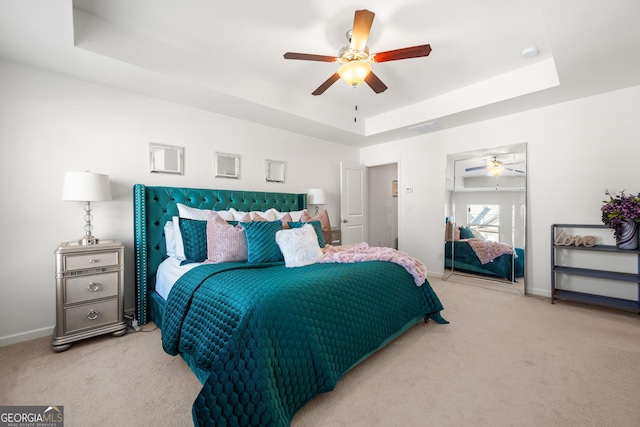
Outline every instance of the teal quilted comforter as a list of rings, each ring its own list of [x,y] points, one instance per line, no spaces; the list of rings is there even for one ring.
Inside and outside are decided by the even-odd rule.
[[[281,263],[251,265],[243,263],[212,264],[195,268],[181,278],[169,294],[162,327],[162,339],[165,352],[174,355],[181,354],[209,374],[193,406],[193,424],[200,426],[288,426],[297,410],[319,393],[332,390],[341,376],[360,361],[423,318],[430,317],[442,323],[447,323],[440,317],[441,303],[427,281],[420,288],[414,284],[411,276],[400,266],[389,262],[373,261],[351,264],[317,264],[296,268],[287,268]]]

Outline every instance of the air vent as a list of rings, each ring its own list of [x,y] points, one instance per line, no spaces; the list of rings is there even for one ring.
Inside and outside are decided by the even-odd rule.
[[[441,125],[433,121],[432,121],[420,124],[409,127],[408,130],[410,130],[414,131],[419,134],[422,134],[437,131],[441,129]]]

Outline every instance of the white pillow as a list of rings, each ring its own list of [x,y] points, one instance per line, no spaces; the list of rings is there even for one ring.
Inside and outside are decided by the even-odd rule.
[[[291,217],[293,222],[299,222],[302,215],[305,210],[286,212],[282,212],[278,211],[274,208],[270,208],[270,209],[266,211],[271,213],[275,216],[274,220],[277,219],[281,220],[284,215],[288,213],[289,213]]]
[[[234,218],[231,212],[224,210],[220,210],[222,211],[215,211],[220,217],[226,221],[233,221],[234,219]]]
[[[260,211],[251,211],[250,214],[251,220],[254,221],[255,219],[255,215],[259,215],[262,218],[267,220],[268,221],[274,221],[277,219],[275,215],[272,211],[268,210],[264,212]]]
[[[202,209],[190,207],[180,203],[176,203],[179,213],[179,217],[189,219],[206,221],[208,217],[209,212],[212,212],[214,210],[206,209]],[[215,211],[220,217],[226,221],[231,221],[235,219],[231,212],[222,210],[223,211]]]
[[[167,221],[164,227],[164,231],[166,244],[166,252],[168,256],[176,257],[176,242],[173,221]]]
[[[232,219],[230,220],[240,221],[244,221],[246,220],[245,215],[246,215],[250,214],[248,212],[240,211],[235,210],[237,209],[231,208],[230,208],[228,212],[232,214]]]
[[[311,224],[307,224],[300,228],[276,231],[276,241],[284,257],[286,267],[296,267],[308,265],[316,263],[323,255],[322,251],[318,243],[318,239],[315,230]]]
[[[180,230],[179,221],[180,218],[177,216],[172,217],[174,235],[175,243],[175,257],[180,260],[184,260],[186,259],[184,251],[184,247],[182,237]]]

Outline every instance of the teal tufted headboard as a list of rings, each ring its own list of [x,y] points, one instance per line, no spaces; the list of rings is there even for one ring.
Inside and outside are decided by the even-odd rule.
[[[137,315],[140,325],[147,323],[147,291],[154,288],[156,271],[159,265],[166,257],[164,226],[174,216],[178,215],[177,202],[188,206],[202,209],[225,210],[233,208],[239,211],[265,211],[271,208],[284,212],[306,209],[306,194],[204,189],[149,186],[135,184],[133,188],[134,204],[134,244],[135,248]]]

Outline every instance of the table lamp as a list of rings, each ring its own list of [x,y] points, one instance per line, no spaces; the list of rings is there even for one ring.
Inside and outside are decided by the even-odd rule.
[[[308,190],[308,204],[315,205],[315,215],[317,216],[319,212],[319,205],[324,205],[328,204],[328,196],[326,190],[322,188],[312,188]]]
[[[106,201],[111,200],[111,193],[109,179],[108,175],[89,172],[66,172],[65,175],[62,196],[62,201],[78,201],[85,202],[85,217],[84,215],[85,223],[84,229],[86,234],[77,242],[82,245],[90,245],[98,243],[98,239],[92,235],[93,226],[91,224],[92,217],[91,212],[91,201]]]

